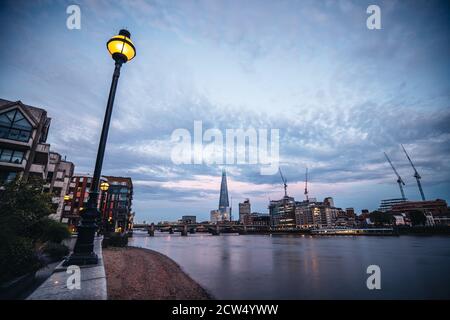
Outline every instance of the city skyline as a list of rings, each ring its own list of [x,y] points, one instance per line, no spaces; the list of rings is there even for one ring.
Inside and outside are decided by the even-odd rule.
[[[400,197],[395,175],[382,154],[387,152],[406,183],[405,190],[407,199],[420,199],[413,171],[400,146],[404,144],[421,175],[426,199],[450,199],[450,167],[448,157],[450,113],[448,107],[449,78],[448,10],[441,10],[442,2],[412,2],[408,5],[390,1],[374,1],[382,8],[382,30],[368,30],[365,25],[367,1],[280,3],[238,2],[194,4],[186,1],[167,4],[151,1],[119,2],[113,7],[102,1],[78,3],[82,11],[81,30],[68,30],[65,24],[67,3],[5,1],[0,12],[0,35],[11,44],[0,49],[8,63],[0,76],[0,97],[46,109],[53,120],[48,139],[58,152],[75,163],[75,173],[92,173],[108,82],[111,73],[108,55],[104,51],[104,41],[125,25],[133,32],[133,41],[139,44],[138,58],[129,65],[120,83],[105,158],[104,175],[131,176],[135,187],[134,208],[137,220],[157,221],[177,219],[183,215],[195,214],[199,220],[207,220],[211,208],[217,207],[222,165],[175,165],[170,160],[170,135],[177,127],[192,130],[194,120],[202,120],[207,128],[263,127],[280,129],[280,164],[288,182],[288,195],[303,201],[304,171],[308,166],[310,196],[321,200],[328,196],[333,197],[337,207],[375,210],[383,199]],[[254,211],[266,213],[269,199],[281,199],[284,193],[279,175],[261,176],[257,166],[247,165],[226,166],[229,194],[234,200],[233,214],[237,212],[237,203],[249,197]],[[37,30],[46,35],[47,42],[36,36]]]

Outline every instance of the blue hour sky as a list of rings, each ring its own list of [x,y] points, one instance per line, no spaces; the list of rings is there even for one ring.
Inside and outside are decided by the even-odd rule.
[[[53,119],[48,140],[53,149],[75,163],[77,173],[92,173],[99,136],[113,69],[113,62],[107,52],[105,42],[122,28],[129,29],[137,50],[137,57],[122,68],[104,164],[104,175],[132,176],[135,188],[134,207],[138,221],[176,220],[185,214],[196,214],[199,220],[209,219],[209,211],[218,207],[221,165],[176,165],[171,160],[171,133],[178,128],[185,128],[192,132],[195,119],[203,121],[204,129],[253,128],[280,129],[280,163],[288,182],[288,193],[301,201],[303,197],[305,167],[310,168],[310,197],[333,196],[338,207],[376,210],[381,199],[399,197],[396,179],[383,154],[388,153],[406,183],[405,192],[409,199],[420,199],[412,170],[401,150],[400,142],[407,148],[421,175],[426,198],[450,200],[450,61],[450,9],[448,1],[220,1],[216,0],[194,1],[15,1],[0,2],[1,69],[0,78],[0,99],[17,100],[46,109]],[[280,176],[260,176],[259,166],[251,165],[227,165],[229,193],[233,198],[233,213],[237,214],[237,202],[250,197],[253,211],[266,212],[269,199],[279,199],[283,194]],[[75,3],[81,8],[81,30],[68,30],[66,7]],[[368,30],[366,7],[376,3],[381,9],[381,30]]]

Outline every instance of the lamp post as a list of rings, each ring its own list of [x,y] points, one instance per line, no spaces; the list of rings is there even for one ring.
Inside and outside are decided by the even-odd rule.
[[[98,192],[103,161],[108,133],[112,112],[114,100],[121,68],[122,64],[133,59],[136,55],[136,51],[134,46],[130,39],[130,34],[127,30],[121,29],[119,34],[111,38],[107,43],[107,48],[112,57],[115,62],[115,66],[104,119],[97,155],[94,173],[90,190],[88,202],[86,208],[80,211],[80,223],[78,227],[78,237],[74,248],[74,252],[65,260],[64,265],[74,265],[97,264],[98,258],[94,251],[94,241],[95,233],[98,227],[96,222],[100,214],[98,207]]]
[[[109,184],[106,182],[102,182],[100,185],[101,194],[100,207],[101,208],[100,210],[101,218],[98,220],[101,221],[101,228],[102,234],[105,234],[106,221],[107,221],[105,214],[105,207],[106,207],[104,203],[105,201],[105,195],[109,188]]]

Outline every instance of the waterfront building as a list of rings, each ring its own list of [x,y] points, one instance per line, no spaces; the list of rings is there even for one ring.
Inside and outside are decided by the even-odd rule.
[[[61,155],[55,152],[49,152],[49,161],[46,180],[46,184],[44,186],[44,191],[53,194],[52,201],[55,212],[50,217],[58,221],[62,221],[62,215],[64,204],[64,197],[69,194],[69,188],[74,170],[74,163],[62,159]]]
[[[332,197],[326,197],[324,200],[324,204],[327,206],[331,207],[335,207],[334,205],[334,201]]]
[[[43,109],[23,104],[21,101],[11,101],[0,99],[0,186],[13,180],[18,176],[20,176],[26,179],[30,176],[36,176],[45,179],[47,174],[47,169],[49,158],[49,153],[50,145],[46,143],[48,133],[51,120],[47,115],[47,112]]]
[[[355,212],[354,208],[347,208],[345,209],[347,217],[352,218],[356,217],[355,216]]]
[[[251,211],[251,206],[249,198],[244,201],[245,202],[239,203],[239,222],[242,224],[249,224],[248,221],[250,217]]]
[[[271,219],[269,214],[252,213],[250,216],[251,216],[251,225],[258,226],[270,227],[271,225]]]
[[[391,209],[392,212],[401,212],[420,211],[430,213],[437,216],[444,215],[448,214],[449,210],[448,206],[446,201],[441,199],[435,199],[437,200],[419,201],[409,201],[403,202],[399,204],[393,205]]]
[[[411,226],[411,222],[406,215],[407,214],[395,214],[391,217],[393,217],[393,224],[397,226],[407,226],[405,225]]]
[[[196,224],[196,216],[190,215],[184,215],[183,217],[182,215],[181,222],[184,224]]]
[[[133,187],[132,179],[128,177],[103,176],[103,177],[109,185],[109,189],[103,197],[101,207],[102,209],[103,219],[106,219],[109,223],[110,228],[109,231],[122,232],[128,231],[133,222],[134,214],[132,211]]]
[[[220,222],[221,220],[221,214],[219,210],[211,210],[210,215],[210,219],[211,223],[216,224]]]
[[[310,199],[295,203],[295,212],[296,224],[297,228],[307,229],[316,228],[327,228],[335,226],[337,220],[339,223],[339,214],[343,211],[330,205],[334,204],[333,199],[329,197],[325,198],[323,202],[313,201]],[[347,222],[345,221],[344,225],[347,225]]]
[[[108,221],[108,227],[110,231],[115,231],[120,232],[127,231],[132,223],[134,215],[132,211],[133,187],[131,178],[126,177],[102,176],[100,183],[105,182],[109,183],[109,188],[107,192],[101,191],[98,200],[98,206],[102,214],[103,221]],[[74,175],[69,186],[69,199],[65,203],[64,209],[62,213],[62,222],[67,223],[74,230],[78,224],[80,216],[80,212],[87,204],[92,181],[92,175]]]
[[[450,211],[445,200],[439,199],[434,200],[420,201],[408,201],[397,204],[392,206],[391,211],[394,214],[405,214],[409,215],[412,211],[419,211],[423,213],[427,219],[427,225],[450,225]]]
[[[378,210],[379,211],[383,212],[387,212],[391,211],[392,207],[393,206],[399,204],[400,204],[406,201],[406,199],[400,198],[396,198],[392,199],[387,199],[381,200],[380,206]]]
[[[69,191],[68,193],[69,199],[65,201],[62,213],[62,217],[61,221],[68,224],[71,229],[74,230],[78,224],[80,216],[80,210],[86,207],[89,195],[89,193],[92,181],[92,176],[87,174],[81,175],[76,174],[72,176],[71,181],[69,185]],[[98,206],[100,203],[100,196],[98,200]],[[103,178],[101,181],[102,182],[106,181]]]
[[[269,204],[269,211],[271,222],[273,228],[284,229],[293,229],[296,227],[295,210],[295,200],[293,197],[285,196],[279,200],[271,200]]]
[[[70,180],[74,169],[74,164],[62,159],[60,154],[50,151],[50,144],[46,143],[51,120],[47,115],[46,110],[32,106],[26,105],[19,101],[11,101],[0,99],[0,191],[4,184],[13,181],[16,177],[20,177],[26,180],[30,177],[37,177],[45,181],[43,192],[49,192],[53,195],[52,200],[53,213],[49,216],[56,220],[61,221],[64,202],[64,197],[68,192]]]

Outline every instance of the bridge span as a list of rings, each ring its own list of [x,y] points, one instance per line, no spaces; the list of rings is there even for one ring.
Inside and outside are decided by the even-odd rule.
[[[209,233],[213,235],[219,235],[223,233],[247,234],[249,232],[271,232],[270,227],[266,226],[256,225],[226,224],[202,224],[198,223],[194,224],[156,224],[135,224],[132,229],[143,229],[147,231],[150,236],[154,236],[155,231],[166,232],[170,234],[177,232],[181,233],[182,236],[187,236],[190,232],[191,234],[198,233]]]

